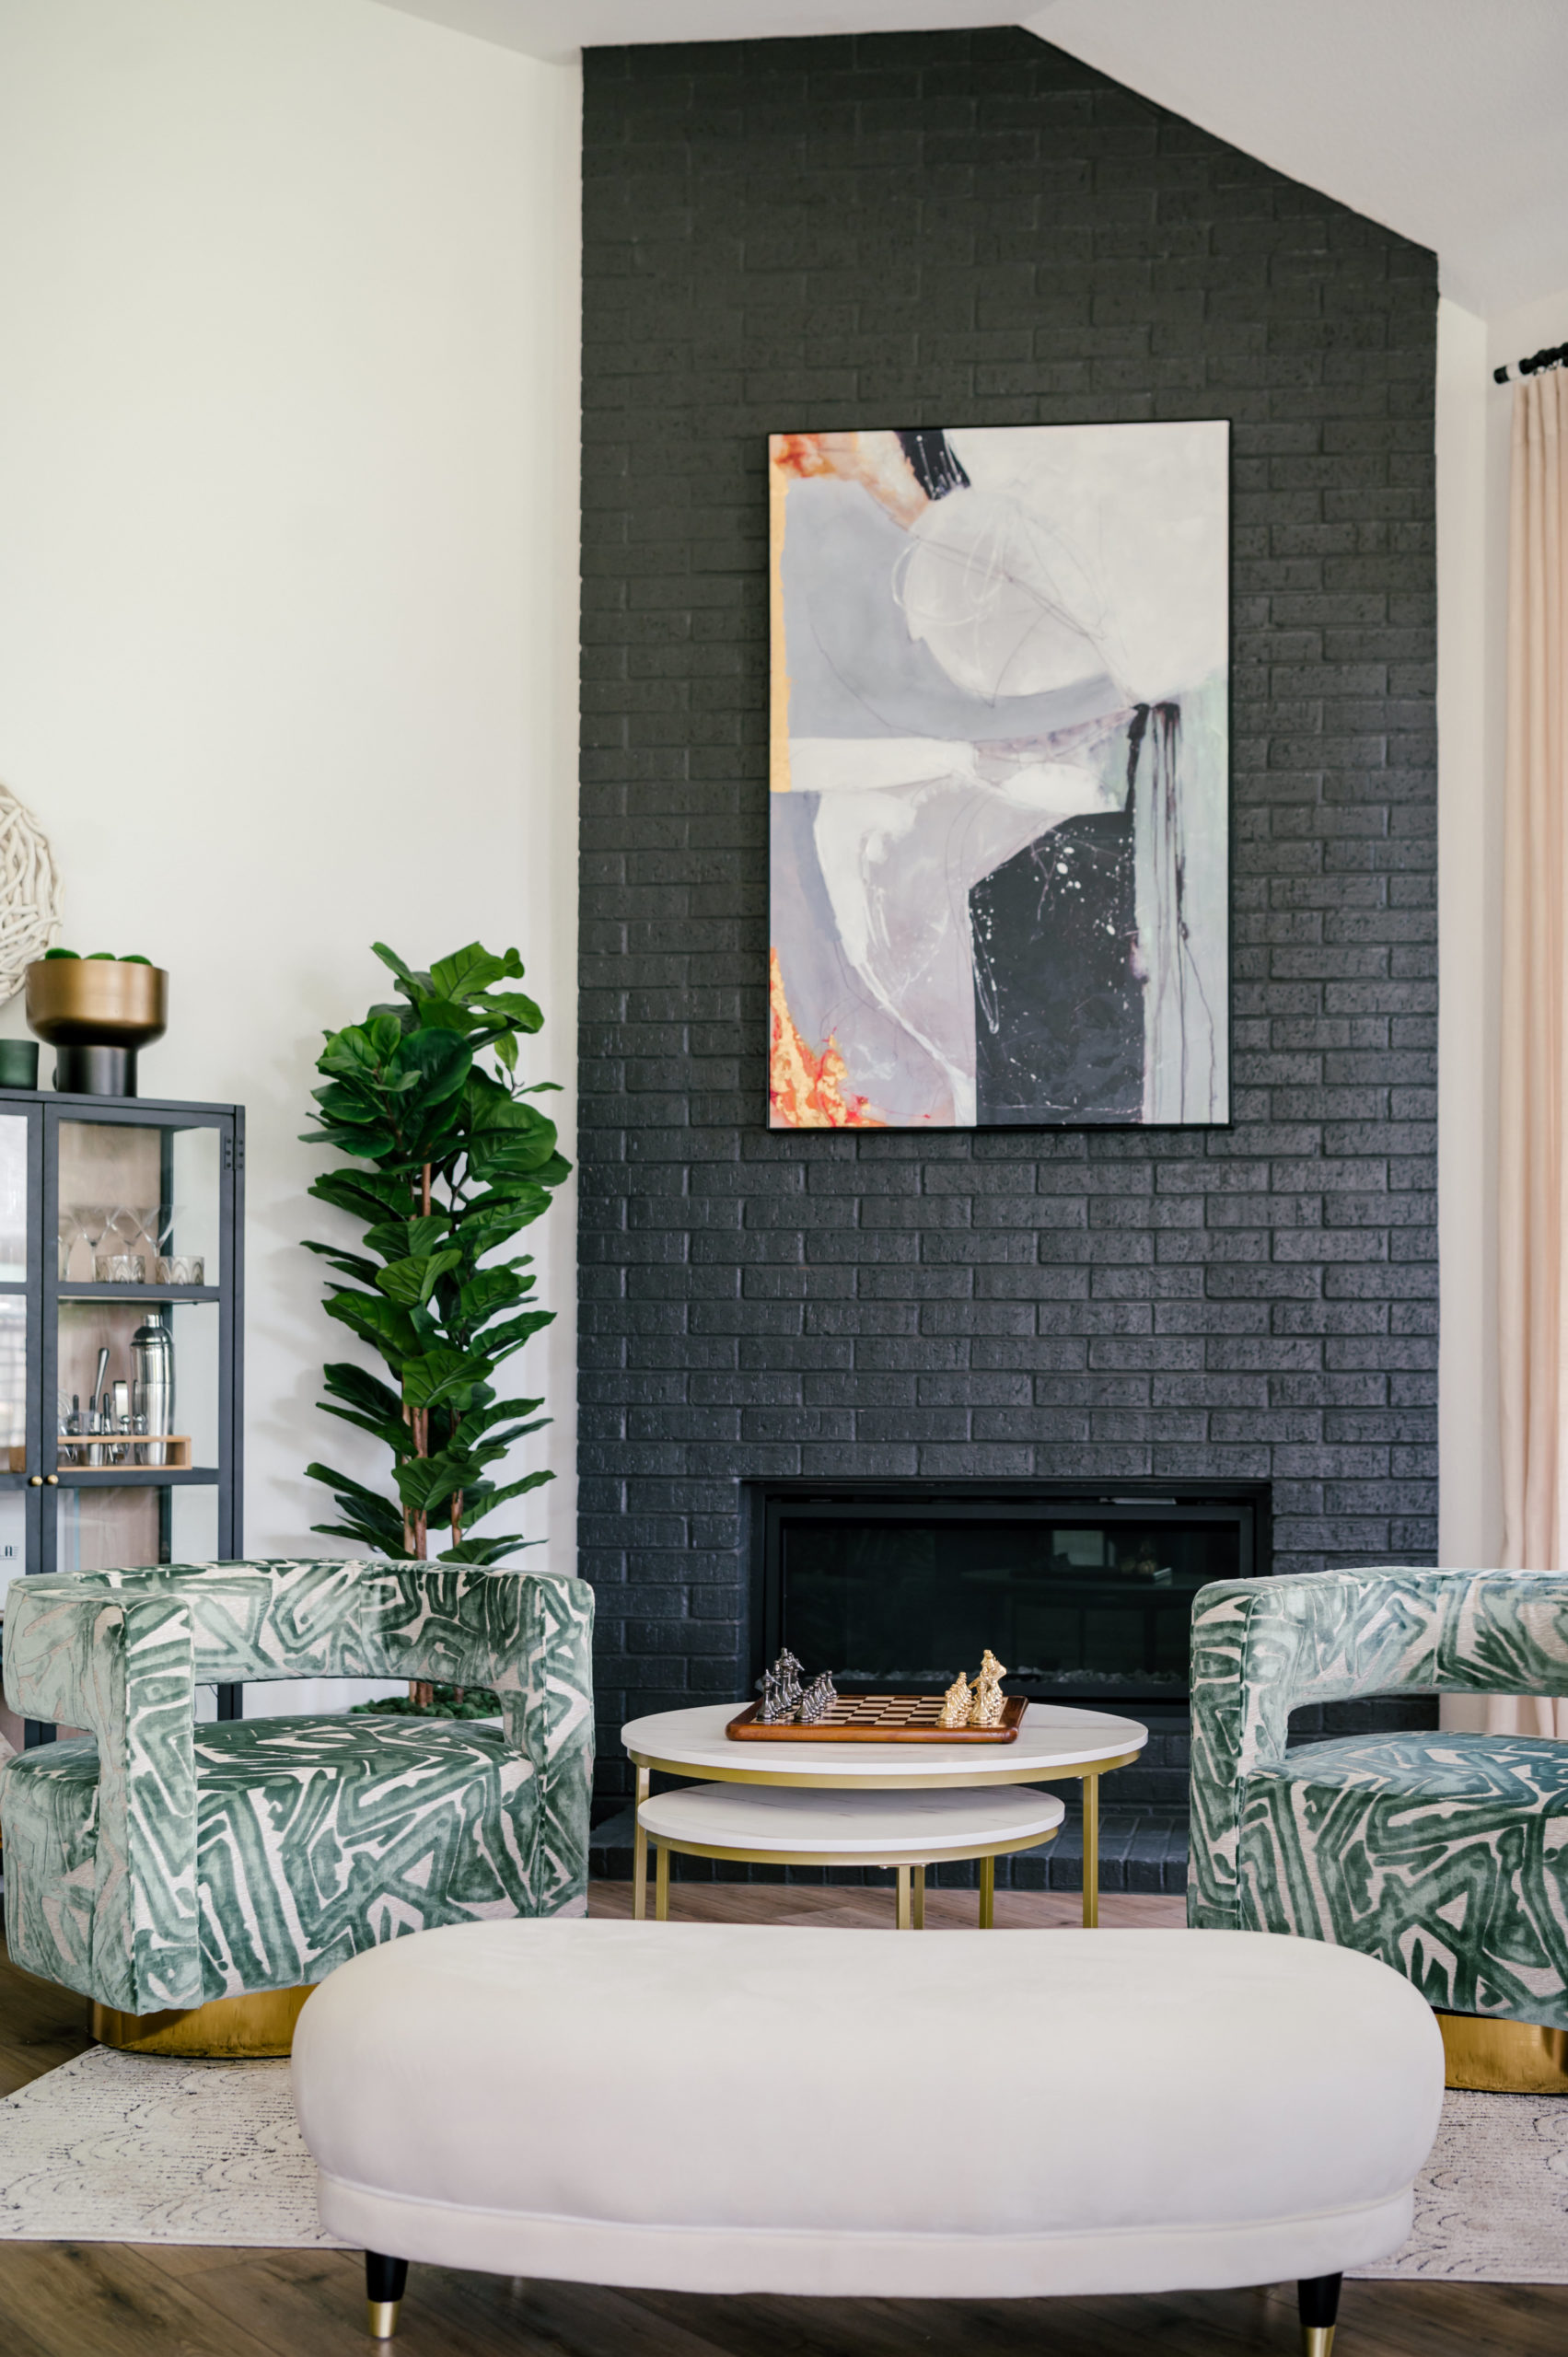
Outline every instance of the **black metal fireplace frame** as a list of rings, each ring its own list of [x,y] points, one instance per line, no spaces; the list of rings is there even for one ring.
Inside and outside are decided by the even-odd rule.
[[[747,1560],[747,1650],[749,1682],[759,1679],[764,1664],[775,1658],[783,1641],[779,1527],[783,1513],[819,1508],[824,1515],[850,1504],[930,1521],[935,1519],[1013,1518],[1019,1504],[1038,1504],[1056,1518],[1077,1510],[1103,1521],[1133,1520],[1157,1507],[1164,1522],[1213,1520],[1216,1507],[1236,1513],[1240,1575],[1264,1575],[1272,1571],[1271,1483],[1262,1479],[1079,1480],[1062,1479],[970,1480],[907,1477],[835,1480],[764,1478],[742,1482]],[[1081,1698],[1064,1689],[1057,1700],[1105,1702],[1087,1686]]]

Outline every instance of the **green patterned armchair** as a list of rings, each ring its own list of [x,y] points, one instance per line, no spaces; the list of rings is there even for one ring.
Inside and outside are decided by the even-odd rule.
[[[22,1578],[8,1588],[5,1638],[5,1692],[17,1713],[90,1731],[18,1754],[0,1770],[7,1940],[14,1961],[119,2012],[140,2014],[315,1982],[354,1954],[404,1933],[475,1919],[576,1911],[585,1900],[591,1754],[591,1591],[579,1580],[469,1567],[363,1561],[225,1562]],[[494,1688],[504,1725],[374,1714],[193,1724],[197,1684],[321,1677],[424,1679]]]
[[[1191,1829],[1188,1916],[1194,1927],[1249,1929],[1332,1941],[1380,1957],[1442,2010],[1568,2029],[1568,1744],[1537,1736],[1429,1731],[1361,1736],[1285,1748],[1289,1713],[1303,1705],[1403,1691],[1568,1693],[1568,1573],[1395,1568],[1225,1582],[1206,1587],[1193,1600]]]

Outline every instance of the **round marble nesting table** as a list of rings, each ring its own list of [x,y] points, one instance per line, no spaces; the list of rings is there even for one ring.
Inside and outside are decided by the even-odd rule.
[[[1054,1838],[1065,1812],[1055,1795],[1013,1788],[817,1791],[710,1782],[689,1785],[643,1801],[638,1811],[639,1830],[656,1846],[656,1920],[668,1920],[670,1853],[679,1852],[714,1859],[780,1864],[885,1866],[896,1872],[896,1926],[923,1929],[924,1870],[930,1864],[953,1860],[980,1860],[979,1925],[993,1928],[994,1857],[1033,1848]]]
[[[1135,1759],[1148,1739],[1146,1727],[1130,1719],[1059,1703],[1031,1702],[1013,1744],[732,1741],[725,1730],[741,1705],[733,1701],[654,1714],[630,1722],[621,1730],[621,1741],[636,1770],[636,1827],[633,1855],[633,1917],[646,1914],[647,1837],[641,1817],[655,1771],[706,1782],[828,1791],[968,1790],[1082,1779],[1084,1801],[1083,1922],[1086,1928],[1098,1923],[1098,1778]]]

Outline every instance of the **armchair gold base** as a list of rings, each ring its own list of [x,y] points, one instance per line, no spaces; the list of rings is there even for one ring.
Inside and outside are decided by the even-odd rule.
[[[298,2015],[311,1991],[310,1985],[209,2001],[198,2007],[134,2014],[95,2003],[92,2010],[92,2034],[101,2044],[140,2054],[213,2059],[255,2059],[289,2055]]]
[[[1493,2092],[1568,2095],[1568,2031],[1509,2020],[1437,2011],[1436,2019],[1445,2043],[1446,2084],[1449,2088]]]
[[[389,2340],[395,2336],[398,2329],[401,2304],[399,2300],[381,2300],[372,2299],[367,2301],[367,2328],[370,2337],[377,2340]]]

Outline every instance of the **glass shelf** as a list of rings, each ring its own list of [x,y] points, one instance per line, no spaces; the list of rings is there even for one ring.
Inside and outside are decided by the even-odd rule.
[[[59,1299],[141,1302],[218,1302],[222,1296],[221,1288],[215,1285],[188,1286],[168,1284],[79,1281],[59,1282],[56,1287]]]

